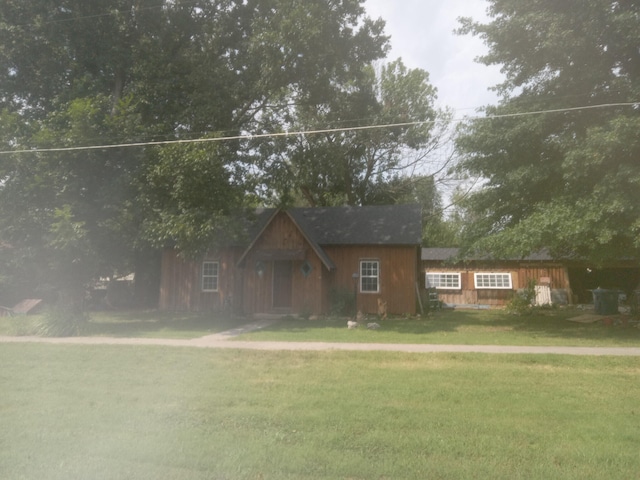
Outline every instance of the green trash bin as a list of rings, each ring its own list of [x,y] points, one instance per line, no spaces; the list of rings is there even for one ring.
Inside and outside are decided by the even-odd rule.
[[[599,288],[592,291],[593,296],[595,313],[602,315],[609,315],[618,314],[618,296],[619,294],[618,290],[612,290]]]

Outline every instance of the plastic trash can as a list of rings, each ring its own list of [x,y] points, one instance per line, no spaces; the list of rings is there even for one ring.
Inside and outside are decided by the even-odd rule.
[[[599,288],[592,291],[593,296],[595,313],[602,315],[609,315],[618,314],[618,297],[619,293],[618,290],[612,290]]]

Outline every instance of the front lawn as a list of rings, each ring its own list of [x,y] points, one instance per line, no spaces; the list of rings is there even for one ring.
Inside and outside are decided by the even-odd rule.
[[[597,357],[463,354],[412,354],[365,352],[266,352],[135,346],[64,346],[33,344],[0,344],[1,371],[0,420],[0,469],[3,478],[66,480],[85,479],[189,480],[206,479],[457,479],[586,479],[636,478],[640,467],[637,442],[640,429],[640,359],[632,357]]]
[[[381,329],[369,330],[364,326],[354,330],[347,329],[347,319],[331,317],[315,320],[287,317],[265,329],[242,335],[234,339],[253,341],[273,341],[387,343],[502,345],[545,346],[640,346],[640,329],[637,321],[607,325],[602,320],[591,323],[580,323],[568,321],[572,317],[583,315],[584,311],[572,309],[559,309],[539,312],[528,316],[511,315],[501,310],[443,310],[426,317],[392,318],[382,321],[372,316],[368,321],[380,323]],[[89,323],[84,328],[83,335],[96,336],[163,338],[189,339],[217,333],[251,321],[251,319],[209,313],[202,313],[147,311],[97,312],[91,314]],[[0,335],[33,335],[33,325],[41,320],[41,316],[0,317]]]
[[[329,342],[442,344],[552,346],[640,346],[640,329],[637,322],[617,323],[606,325],[601,321],[590,323],[571,322],[567,319],[583,315],[584,311],[573,309],[558,309],[539,312],[531,315],[519,316],[508,314],[502,310],[443,310],[423,318],[392,318],[382,321],[372,316],[367,322],[378,322],[381,327],[377,330],[368,330],[365,325],[353,330],[347,329],[346,319],[328,318],[317,320],[305,320],[290,317],[266,329],[245,334],[235,339],[239,340],[272,341],[306,341]]]
[[[137,311],[112,311],[92,312],[89,316],[89,322],[85,325],[81,334],[87,336],[134,337],[187,339],[196,338],[230,329],[238,326],[243,320],[227,315],[204,312],[199,313],[191,312],[169,312],[153,310]],[[37,315],[6,317],[0,317],[0,335],[31,335],[35,333],[37,324],[43,320],[44,314]]]

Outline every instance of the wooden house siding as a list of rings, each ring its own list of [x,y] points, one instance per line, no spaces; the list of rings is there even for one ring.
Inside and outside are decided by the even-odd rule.
[[[354,273],[360,273],[361,260],[379,261],[374,293],[357,292],[358,310],[370,314],[377,314],[379,301],[385,302],[388,314],[414,314],[416,310],[421,213],[418,205],[399,206],[337,207],[283,210],[261,209],[248,227],[249,241],[244,247],[230,248],[212,252],[199,262],[188,261],[178,256],[174,250],[166,250],[163,255],[159,305],[162,309],[185,310],[216,310],[233,305],[236,312],[250,315],[258,313],[327,314],[331,311],[332,291],[339,290],[354,292]],[[203,261],[218,261],[218,291],[202,291]],[[214,282],[210,274],[206,280]],[[370,272],[376,271],[372,263]]]
[[[561,264],[528,262],[524,263],[503,261],[499,262],[471,262],[462,266],[450,265],[442,262],[426,260],[422,262],[421,288],[426,288],[426,272],[459,273],[461,281],[461,289],[437,289],[439,299],[447,305],[483,305],[493,307],[503,307],[517,290],[526,288],[530,280],[540,283],[548,279],[555,298],[569,302],[571,298],[571,294],[567,269]],[[474,275],[476,273],[511,273],[512,289],[476,289]]]
[[[244,277],[243,304],[244,313],[249,314],[281,311],[285,312],[322,313],[323,276],[327,271],[309,243],[292,221],[284,212],[280,212],[269,224],[243,260]],[[291,272],[291,296],[290,305],[278,305],[275,301],[278,293],[274,287],[275,262],[284,262],[290,264]],[[302,266],[306,261],[311,268],[310,273],[305,276]],[[258,265],[263,270],[260,275]]]
[[[159,309],[180,311],[185,310],[194,311],[221,310],[227,308],[237,308],[239,299],[234,298],[233,294],[238,291],[238,284],[240,280],[235,268],[235,261],[238,256],[238,249],[229,248],[214,252],[208,253],[201,261],[187,260],[178,256],[178,252],[172,248],[164,250],[162,256],[159,303]],[[214,292],[202,291],[202,263],[206,261],[218,262],[218,290]]]
[[[280,261],[290,265],[291,270],[290,305],[277,304],[276,299],[278,292],[274,290],[275,262],[266,261],[262,262],[264,266],[263,274],[259,275],[254,265],[259,261],[250,255],[247,259],[247,264],[244,269],[243,310],[244,314],[267,313],[284,313],[293,312],[314,314],[321,313],[322,305],[322,278],[323,274],[320,263],[312,258],[308,260],[312,267],[311,273],[306,278],[302,271],[303,261]]]
[[[333,288],[354,290],[355,284],[353,273],[359,273],[360,260],[378,260],[380,264],[379,293],[363,293],[357,290],[357,309],[368,314],[376,314],[378,310],[378,299],[387,303],[387,313],[392,314],[415,314],[417,300],[416,291],[418,256],[418,248],[409,246],[327,246],[323,248],[340,268],[332,273],[331,283]]]

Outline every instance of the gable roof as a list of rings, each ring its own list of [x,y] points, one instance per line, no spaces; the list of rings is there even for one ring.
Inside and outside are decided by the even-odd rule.
[[[358,207],[351,206],[335,207],[307,208],[295,208],[288,211],[293,220],[306,234],[320,245],[417,245],[421,244],[422,228],[421,209],[420,205],[407,205],[368,206]]]
[[[260,209],[256,214],[255,222],[250,229],[250,235],[251,241],[237,262],[238,264],[242,263],[249,252],[251,250],[273,219],[282,210],[276,209]],[[290,218],[297,227],[328,270],[334,270],[336,266],[326,253],[317,243],[313,238],[309,237],[307,233],[297,224],[295,220],[288,211],[284,211],[286,215]]]
[[[420,205],[392,205],[386,206],[298,208],[282,210],[292,221],[297,227],[328,270],[333,270],[337,267],[321,246],[336,245],[397,245],[417,246],[421,243],[422,226],[421,209]],[[256,212],[255,221],[250,229],[250,242],[238,261],[239,265],[244,259],[273,219],[281,210],[271,209],[262,209]]]

